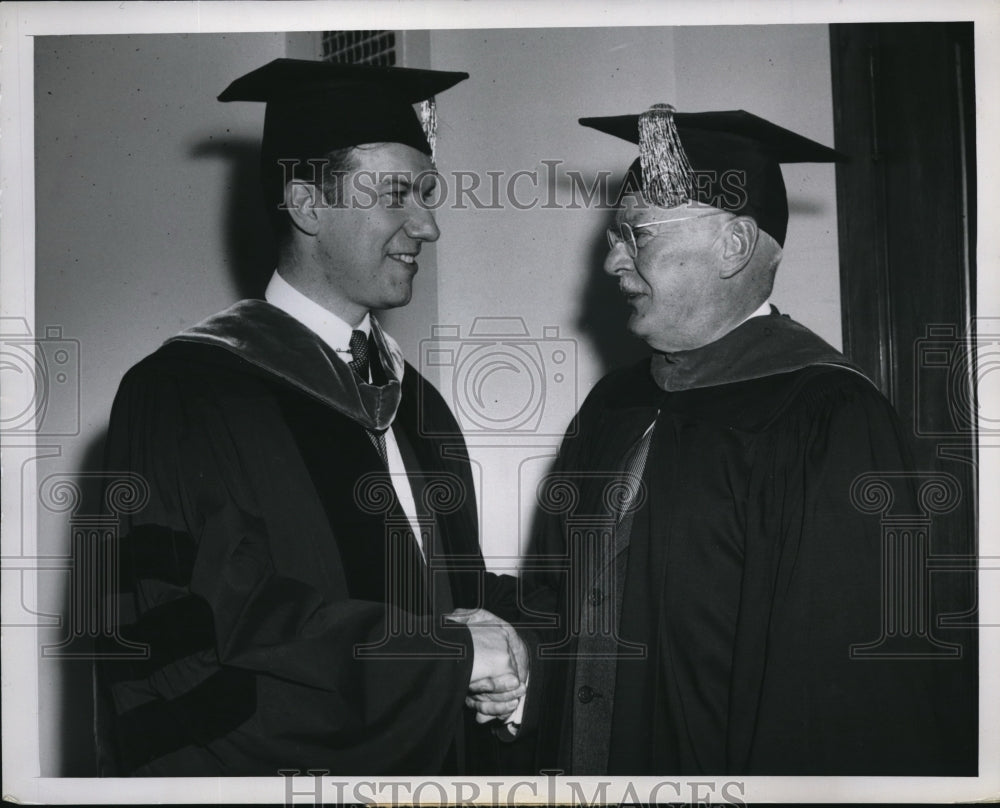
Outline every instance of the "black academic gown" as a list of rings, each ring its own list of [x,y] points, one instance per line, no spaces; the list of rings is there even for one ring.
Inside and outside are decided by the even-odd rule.
[[[606,376],[589,395],[561,449],[556,471],[578,493],[576,500],[554,487],[527,573],[539,602],[555,591],[562,625],[551,634],[540,728],[538,765],[581,775],[814,775],[969,774],[977,766],[967,740],[976,728],[948,723],[948,701],[961,671],[954,661],[851,659],[850,648],[880,638],[882,549],[880,516],[864,512],[851,501],[851,485],[862,473],[910,469],[897,418],[883,395],[839,354],[798,324],[775,313],[752,319],[710,347],[669,357],[657,356]],[[635,505],[627,551],[621,556],[618,653],[629,654],[612,663],[610,681],[598,662],[572,659],[581,641],[571,635],[581,614],[608,597],[575,556],[587,542],[568,540],[616,517],[608,482],[620,476],[631,449],[654,420],[641,504]],[[607,747],[606,765],[580,771],[581,741]],[[918,512],[904,492],[895,504],[896,513]]]
[[[468,715],[462,705],[472,665],[471,637],[465,627],[440,628],[440,615],[455,607],[486,605],[499,614],[509,614],[509,585],[485,573],[479,545],[473,483],[458,426],[438,393],[409,365],[399,385],[402,360],[374,328],[390,381],[384,388],[358,384],[353,374],[312,332],[276,308],[259,301],[245,301],[178,336],[126,373],[114,405],[107,442],[107,470],[141,475],[148,484],[148,502],[121,520],[118,654],[128,643],[148,646],[148,659],[108,659],[100,667],[103,724],[99,739],[107,773],[164,776],[238,775],[273,776],[281,769],[319,769],[335,774],[429,775],[466,769]],[[423,562],[365,428],[385,428],[390,422],[408,468],[431,562]]]

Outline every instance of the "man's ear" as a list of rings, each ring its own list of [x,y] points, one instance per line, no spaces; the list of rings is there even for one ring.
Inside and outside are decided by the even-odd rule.
[[[284,200],[284,206],[295,227],[306,234],[312,236],[316,235],[319,229],[318,211],[320,207],[321,192],[314,184],[299,180],[291,180],[285,185]]]
[[[722,255],[723,263],[719,278],[726,279],[733,277],[745,268],[754,254],[760,232],[757,224],[753,218],[745,216],[740,216],[727,223],[722,236]]]

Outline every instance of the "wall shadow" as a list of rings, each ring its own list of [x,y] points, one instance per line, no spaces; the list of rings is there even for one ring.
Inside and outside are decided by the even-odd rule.
[[[588,343],[585,349],[597,359],[600,378],[616,368],[628,366],[651,354],[651,348],[625,330],[630,310],[619,291],[617,279],[604,272],[603,265],[608,253],[608,245],[604,228],[612,223],[615,210],[609,209],[604,223],[591,239],[584,268],[586,280],[576,317],[575,326],[584,336]],[[535,550],[542,519],[541,511],[537,508],[531,520],[526,550],[529,555]],[[546,470],[546,474],[552,470],[553,461]],[[580,391],[583,397],[590,391]]]
[[[821,202],[813,199],[798,197],[790,195],[788,198],[789,221],[803,220],[823,214],[827,210],[827,206]]]
[[[650,354],[650,350],[645,343],[629,334],[626,328],[629,313],[629,309],[618,289],[618,281],[604,272],[603,264],[609,250],[603,228],[593,238],[590,246],[586,268],[586,284],[580,302],[575,325],[588,340],[588,349],[598,360],[601,377],[615,368],[629,365]],[[608,213],[607,224],[611,223],[613,213]]]
[[[277,251],[271,226],[263,202],[259,178],[260,139],[244,138],[221,139],[210,137],[192,144],[189,156],[197,160],[217,160],[225,162],[228,168],[225,186],[227,201],[225,224],[227,266],[240,298],[262,298],[269,278],[277,264]]]
[[[101,604],[90,602],[81,604],[75,590],[73,578],[81,570],[90,571],[70,535],[67,539],[72,565],[63,587],[60,613],[63,617],[63,624],[59,630],[60,642],[69,642],[57,651],[63,656],[46,661],[58,666],[61,680],[59,713],[60,723],[58,777],[92,777],[97,775],[96,750],[94,730],[93,658],[87,658],[94,650],[93,637],[73,635],[78,608],[101,608]],[[80,501],[73,516],[101,514],[104,484],[99,475],[103,470],[107,429],[102,429],[89,441],[75,478],[80,491]],[[91,624],[91,620],[84,619],[84,623]]]
[[[560,173],[553,177],[549,192],[553,199],[561,200],[568,209],[602,210],[603,215],[590,238],[584,264],[580,269],[586,278],[574,324],[587,341],[586,349],[597,361],[600,377],[617,367],[633,363],[651,352],[645,343],[631,336],[626,329],[629,309],[618,290],[618,281],[604,272],[603,265],[608,253],[608,244],[605,231],[613,222],[626,178],[626,173],[608,174],[571,165],[561,167]]]

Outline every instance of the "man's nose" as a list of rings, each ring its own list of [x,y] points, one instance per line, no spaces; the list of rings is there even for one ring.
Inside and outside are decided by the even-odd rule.
[[[410,238],[431,242],[438,240],[440,233],[433,211],[420,205],[416,205],[407,221],[405,231]]]
[[[624,271],[634,269],[634,260],[628,253],[623,242],[619,241],[609,251],[604,262],[603,269],[607,274],[615,276]]]

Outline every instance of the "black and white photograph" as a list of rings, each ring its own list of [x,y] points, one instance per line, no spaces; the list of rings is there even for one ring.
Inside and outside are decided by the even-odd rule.
[[[22,804],[722,804],[837,802],[978,802],[1000,799],[1000,505],[1000,253],[996,213],[1000,6],[981,0],[950,4],[553,2],[336,2],[6,3],[0,10],[0,375],[2,551],[3,799]]]

